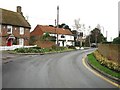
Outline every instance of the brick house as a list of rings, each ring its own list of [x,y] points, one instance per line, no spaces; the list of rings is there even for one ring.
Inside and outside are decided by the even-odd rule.
[[[57,28],[50,26],[37,25],[35,28],[30,34],[31,38],[32,36],[37,39],[36,40],[36,41],[37,42],[33,43],[43,48],[47,47],[51,47],[53,45],[58,44],[60,46],[65,46],[63,47],[68,46],[74,46],[74,36],[73,36],[71,31],[67,29],[59,28]],[[44,35],[46,33],[50,33],[48,34],[52,37],[55,37],[55,42],[47,41],[42,42],[40,41],[40,37]],[[57,38],[58,36],[58,40]]]
[[[17,6],[17,11],[15,12],[8,10],[0,8],[0,17],[2,18],[0,22],[0,36],[1,42],[0,46],[9,46],[16,45],[20,45],[24,46],[25,44],[25,46],[29,45],[30,33],[31,26],[30,25],[27,21],[23,15],[22,10],[21,12],[22,8],[19,6]]]

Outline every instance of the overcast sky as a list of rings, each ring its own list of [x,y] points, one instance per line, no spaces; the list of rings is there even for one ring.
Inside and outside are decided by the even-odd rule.
[[[28,17],[28,21],[29,21],[32,27],[31,31],[32,30],[33,30],[37,24],[44,25],[53,25],[55,24],[55,20],[57,16],[57,5],[59,5],[60,11],[59,23],[65,23],[70,26],[71,29],[74,24],[74,20],[80,18],[80,23],[85,25],[87,29],[89,25],[90,26],[93,28],[95,28],[99,23],[102,27],[102,30],[104,26],[104,36],[106,36],[106,31],[108,31],[108,40],[110,40],[118,36],[118,1],[120,0],[0,0],[0,8],[8,9],[9,10],[16,11],[16,6],[20,6],[22,7],[22,11],[25,17]]]

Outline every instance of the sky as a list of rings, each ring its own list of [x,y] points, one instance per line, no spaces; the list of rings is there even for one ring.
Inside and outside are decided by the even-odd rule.
[[[59,24],[65,23],[65,24],[69,25],[71,29],[75,29],[73,28],[74,24],[74,20],[80,18],[80,24],[85,24],[86,29],[89,27],[87,26],[91,26],[91,30],[97,26],[97,24],[100,24],[101,28],[101,31],[106,38],[106,31],[107,33],[108,41],[110,41],[116,37],[118,36],[118,4],[119,0],[0,0],[0,8],[9,9],[7,10],[16,11],[16,6],[21,6],[22,8],[23,15],[28,18],[28,20],[32,27],[31,31],[35,28],[37,24],[44,25],[55,25],[55,20],[57,17],[57,6],[59,6]]]

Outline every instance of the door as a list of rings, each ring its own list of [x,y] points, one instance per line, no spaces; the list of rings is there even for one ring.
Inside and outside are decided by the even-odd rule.
[[[19,40],[19,45],[25,46],[24,45],[24,39],[22,38],[20,39]]]

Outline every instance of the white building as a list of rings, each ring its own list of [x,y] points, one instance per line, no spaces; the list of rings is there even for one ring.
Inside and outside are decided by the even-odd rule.
[[[59,28],[57,28],[50,26],[37,25],[33,31],[31,32],[31,36],[36,36],[40,37],[46,33],[49,33],[50,36],[56,37],[56,41],[55,44],[58,44],[60,46],[65,46],[63,47],[70,46],[74,46],[74,36],[73,36],[71,31],[67,29]]]

